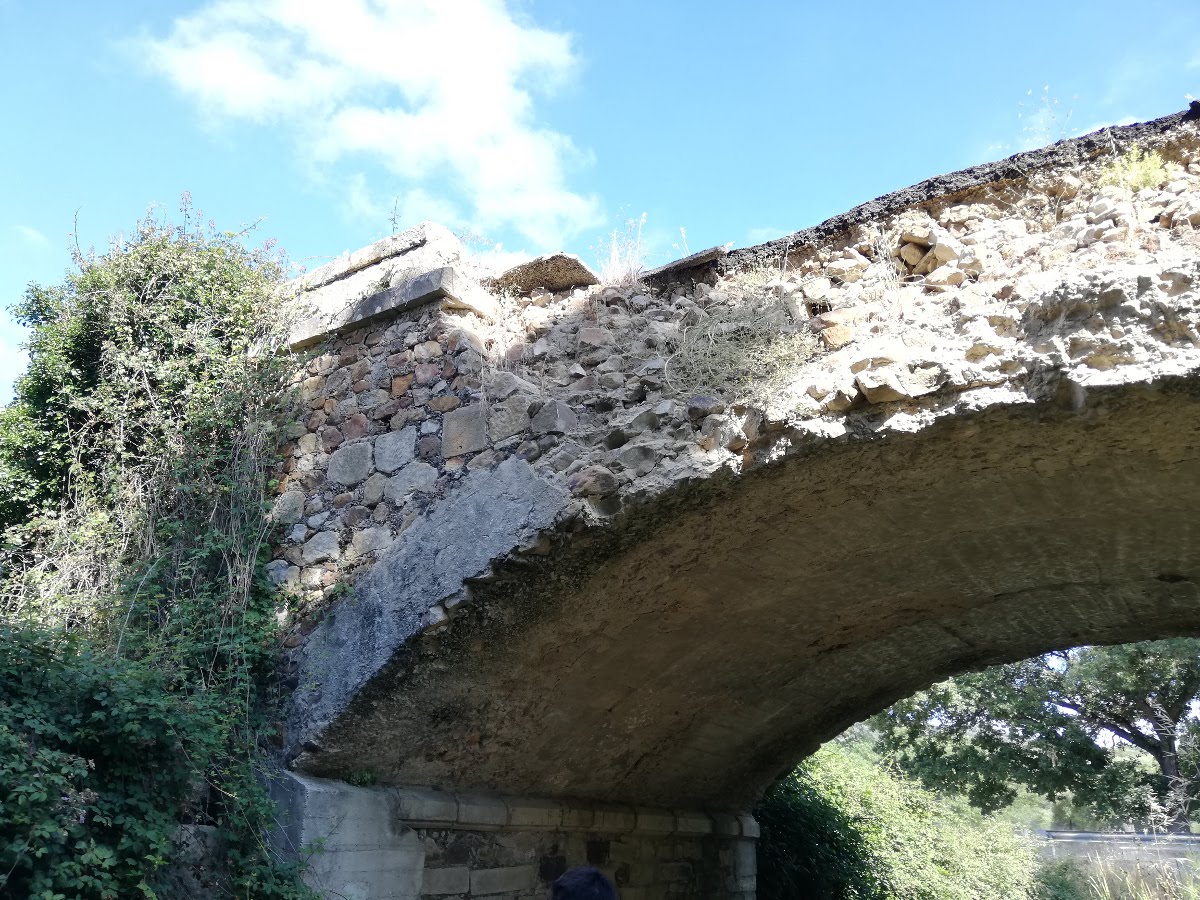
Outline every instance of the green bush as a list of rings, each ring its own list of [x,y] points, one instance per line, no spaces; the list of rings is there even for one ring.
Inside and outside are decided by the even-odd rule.
[[[759,897],[764,900],[1014,900],[1038,897],[1036,849],[1032,841],[1002,822],[989,819],[959,803],[949,803],[859,753],[833,743],[823,748],[770,791],[757,812],[762,830],[759,846]]]
[[[1166,183],[1169,177],[1164,160],[1157,151],[1146,152],[1134,144],[1129,151],[1111,162],[1102,171],[1100,181],[1101,185],[1114,185],[1128,188],[1135,192],[1144,188],[1156,188]]]
[[[0,895],[65,900],[152,896],[173,851],[172,839],[183,822],[216,827],[226,850],[222,878],[228,893],[245,898],[309,897],[291,866],[278,863],[263,841],[275,813],[256,775],[258,741],[268,735],[262,687],[274,661],[276,600],[263,568],[269,554],[267,500],[280,415],[275,401],[288,360],[271,352],[282,330],[274,291],[281,270],[268,251],[249,251],[236,236],[193,226],[187,205],[183,227],[150,220],[103,256],[78,259],[79,269],[57,288],[31,287],[15,312],[31,330],[29,368],[0,419],[0,528],[5,528],[0,573]]]

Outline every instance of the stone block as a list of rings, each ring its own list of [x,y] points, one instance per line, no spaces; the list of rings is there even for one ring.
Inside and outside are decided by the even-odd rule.
[[[415,427],[410,426],[400,430],[385,434],[376,439],[374,447],[374,466],[380,472],[390,475],[414,459],[417,432]]]
[[[555,400],[544,404],[532,420],[531,426],[534,434],[538,435],[550,433],[568,433],[578,425],[577,417],[571,408],[561,401]]]
[[[743,836],[747,838],[756,839],[760,837],[760,828],[755,818],[750,813],[740,813],[738,816]]]
[[[302,559],[305,565],[310,565],[329,560],[337,560],[340,556],[340,543],[338,533],[330,531],[323,531],[317,533],[304,543],[302,550]]]
[[[368,552],[382,550],[391,544],[392,537],[390,529],[386,527],[371,527],[354,533],[350,548],[352,556],[360,556]]]
[[[530,403],[529,397],[518,393],[490,408],[488,413],[487,432],[489,439],[494,442],[503,440],[526,430],[530,425],[531,420],[528,411]]]
[[[593,827],[594,819],[594,813],[592,807],[576,804],[569,804],[563,806],[562,815],[562,827],[567,830],[588,830]]]
[[[272,512],[273,519],[282,524],[297,524],[302,517],[306,498],[304,493],[300,491],[286,491],[276,499]]]
[[[654,834],[668,834],[674,832],[676,826],[674,813],[670,810],[644,807],[637,807],[635,811],[636,815],[636,831]]]
[[[437,469],[425,462],[415,461],[410,463],[389,479],[385,493],[388,500],[395,504],[401,504],[407,501],[413,493],[423,493],[432,490],[436,482],[438,474]]]
[[[636,828],[636,814],[633,807],[618,805],[603,804],[594,806],[594,827],[596,831],[605,833],[618,834],[630,832]]]
[[[739,837],[741,834],[740,824],[736,816],[731,814],[715,812],[709,814],[713,824],[713,833],[720,836],[731,837]]]
[[[470,892],[474,896],[533,890],[536,879],[536,869],[532,866],[516,866],[510,867],[479,869],[470,872]]]
[[[364,442],[341,447],[332,454],[329,461],[327,476],[330,481],[346,486],[352,486],[365,480],[373,470],[371,445]]]
[[[562,804],[552,800],[536,798],[504,798],[508,809],[510,828],[524,828],[542,830],[558,829],[562,824],[563,818]]]
[[[474,404],[446,413],[442,421],[442,457],[447,458],[477,452],[488,446],[487,427],[484,404]]]
[[[470,869],[466,866],[452,866],[439,868],[425,868],[422,886],[420,892],[422,896],[437,896],[453,894],[466,894],[470,889]]]
[[[397,802],[397,816],[404,824],[413,827],[424,825],[433,826],[444,826],[456,823],[458,814],[457,800],[453,794],[429,789],[411,788],[398,788],[393,791]]]
[[[678,834],[703,835],[713,833],[713,824],[711,818],[703,812],[675,810],[676,830]]]
[[[456,795],[458,805],[458,822],[460,826],[481,830],[493,830],[506,826],[508,822],[508,809],[502,798],[488,795],[469,793],[460,793]]]

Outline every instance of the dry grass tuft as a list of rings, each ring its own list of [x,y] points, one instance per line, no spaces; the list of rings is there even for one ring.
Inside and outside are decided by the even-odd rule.
[[[681,395],[716,394],[738,399],[760,400],[781,389],[793,371],[814,356],[817,346],[816,337],[807,326],[794,324],[785,302],[760,288],[743,293],[733,292],[726,299],[700,311],[701,320],[684,329],[678,345],[666,364],[667,383]]]
[[[642,238],[643,227],[646,221],[646,214],[642,213],[639,218],[627,220],[623,229],[614,229],[609,236],[600,239],[598,248],[600,260],[598,277],[602,286],[607,287],[627,288],[637,286],[645,269],[645,250]]]

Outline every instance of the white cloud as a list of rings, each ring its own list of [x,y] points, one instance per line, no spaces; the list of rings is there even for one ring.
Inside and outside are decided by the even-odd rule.
[[[403,185],[402,202],[413,210],[428,209],[482,231],[510,227],[541,248],[549,248],[601,221],[598,199],[571,191],[566,180],[570,169],[588,160],[569,138],[537,122],[533,92],[551,90],[571,79],[578,65],[569,36],[518,22],[503,0],[351,0],[333,4],[316,0],[216,0],[195,14],[176,19],[167,37],[143,40],[139,46],[151,66],[192,99],[213,121],[240,120],[290,128],[306,162],[318,173],[346,159],[363,158],[380,162]]]
[[[49,242],[45,235],[33,227],[24,225],[17,225],[12,227],[28,242],[33,245],[39,247],[43,247],[47,246]]]

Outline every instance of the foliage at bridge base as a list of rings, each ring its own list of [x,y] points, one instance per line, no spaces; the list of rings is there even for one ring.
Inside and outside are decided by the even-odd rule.
[[[180,895],[180,880],[240,897],[306,897],[293,871],[277,864],[261,838],[274,811],[254,776],[262,678],[274,660],[275,602],[261,566],[269,529],[263,499],[272,457],[279,360],[261,351],[273,346],[277,265],[267,252],[248,252],[234,236],[190,226],[191,210],[184,204],[185,226],[173,227],[149,219],[102,257],[78,257],[79,270],[58,288],[31,287],[16,314],[31,330],[29,372],[18,382],[16,399],[0,415],[0,528],[5,528],[0,591],[0,894],[55,900]],[[198,829],[213,834],[225,860],[218,870],[181,872],[181,837]]]
[[[824,747],[794,772],[774,785],[755,813],[760,825],[758,877],[758,900],[1007,900],[1038,900],[1046,896],[1037,873],[1035,844],[1004,822],[990,820],[955,805],[886,770],[879,762],[836,743]]]

